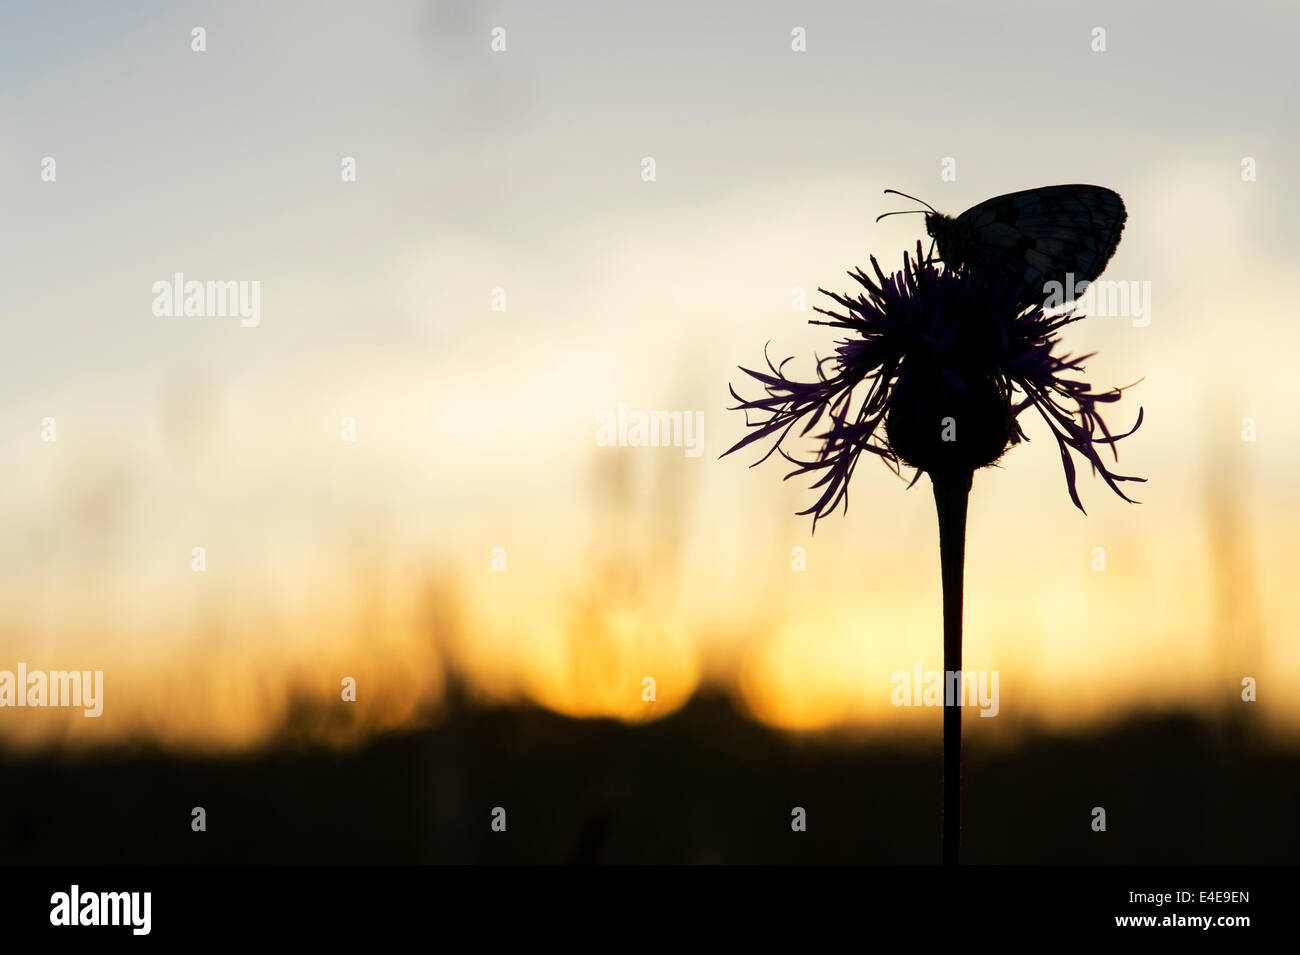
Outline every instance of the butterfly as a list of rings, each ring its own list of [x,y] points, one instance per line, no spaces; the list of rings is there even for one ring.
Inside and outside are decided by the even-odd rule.
[[[1082,294],[1079,283],[1095,281],[1116,251],[1127,216],[1122,199],[1115,191],[1094,185],[1073,184],[1042,187],[1003,195],[983,201],[955,217],[944,215],[924,201],[891,189],[885,191],[922,203],[931,211],[925,214],[926,228],[939,252],[936,258],[950,267],[974,267],[992,270],[1022,283],[1024,291],[1038,301],[1055,296],[1058,301]]]

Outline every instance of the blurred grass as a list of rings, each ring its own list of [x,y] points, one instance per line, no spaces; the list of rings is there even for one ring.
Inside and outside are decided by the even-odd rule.
[[[940,763],[938,741],[855,741],[845,736],[794,736],[769,729],[738,714],[725,696],[703,693],[668,718],[643,725],[572,719],[532,706],[480,707],[455,700],[436,723],[343,748],[319,746],[293,730],[313,723],[310,714],[291,715],[275,746],[253,754],[196,757],[132,748],[4,756],[6,795],[0,806],[0,862],[139,863],[329,862],[924,863],[939,859]],[[965,860],[974,863],[1291,863],[1300,853],[1300,750],[1248,734],[1239,725],[1168,713],[1142,716],[1103,730],[1071,735],[1030,732],[1014,745],[970,744],[965,771]],[[1109,831],[1096,834],[1089,828],[1092,806],[1105,806]],[[493,833],[488,823],[493,806],[507,809],[508,832]],[[207,809],[208,832],[189,830],[193,806]],[[793,806],[807,809],[807,832],[790,831]]]

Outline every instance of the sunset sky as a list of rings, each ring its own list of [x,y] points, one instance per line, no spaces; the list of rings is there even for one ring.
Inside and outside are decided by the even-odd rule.
[[[1151,283],[1151,324],[1099,316],[1063,333],[1098,387],[1137,383],[1106,416],[1121,431],[1144,409],[1143,428],[1120,444],[1119,472],[1147,477],[1128,505],[1080,469],[1085,516],[1070,504],[1055,444],[1040,420],[1023,418],[1030,440],[975,477],[967,541],[966,666],[1001,672],[999,729],[1112,721],[1137,708],[1238,706],[1242,677],[1258,679],[1260,720],[1288,735],[1300,730],[1298,326],[1292,284],[1300,254],[1295,5],[1180,5],[1177,18],[1123,4],[668,3],[56,4],[0,12],[0,188],[4,204],[0,431],[7,476],[0,504],[0,668],[104,669],[105,715],[0,709],[0,739],[38,745],[149,736],[177,746],[246,746],[267,738],[298,694],[336,701],[341,678],[356,677],[362,729],[396,726],[433,713],[452,668],[486,699],[529,699],[566,713],[650,720],[677,708],[704,682],[719,684],[760,721],[791,729],[938,730],[939,714],[890,706],[891,672],[942,666],[936,521],[928,481],[914,487],[864,459],[843,514],[818,523],[794,515],[817,496],[750,451],[718,459],[745,430],[726,389],[768,353],[806,374],[839,336],[792,307],[793,289],[850,291],[847,272],[875,255],[890,269],[924,235],[920,216],[874,217],[911,204],[881,191],[896,187],[953,214],[996,194],[1054,183],[1097,182],[1124,196],[1129,223],[1105,279]],[[180,272],[193,279],[261,282],[261,319],[154,316],[151,286]],[[600,446],[596,420],[619,408],[703,413],[703,450]],[[356,158],[356,182],[340,180],[343,157]],[[207,571],[191,570],[192,548],[206,548]],[[657,681],[657,702],[640,699],[645,676]],[[192,28],[206,29],[206,52],[191,50]]]

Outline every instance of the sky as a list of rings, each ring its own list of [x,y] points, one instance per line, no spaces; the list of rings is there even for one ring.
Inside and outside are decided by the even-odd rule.
[[[1132,506],[1081,473],[1085,516],[1070,504],[1054,443],[1041,424],[1026,422],[1030,441],[975,477],[967,545],[966,664],[1002,673],[1001,733],[1034,722],[1081,726],[1149,707],[1238,707],[1242,677],[1258,680],[1260,717],[1280,733],[1300,729],[1296,372],[1295,269],[1300,188],[1293,176],[1300,77],[1290,64],[1300,13],[1292,4],[946,3],[464,3],[45,4],[0,10],[0,259],[0,440],[8,466],[0,510],[0,667],[104,668],[105,715],[0,709],[0,739],[41,746],[148,736],[181,746],[251,746],[273,731],[296,698],[337,699],[343,678],[355,678],[363,733],[427,717],[454,670],[486,700],[531,700],[570,714],[654,720],[714,683],[762,722],[789,729],[937,730],[938,716],[890,706],[892,672],[941,666],[937,543],[931,494],[864,460],[844,514],[818,523],[795,515],[816,497],[772,462],[720,456],[745,430],[726,390],[768,353],[807,373],[836,337],[793,306],[801,289],[811,308],[874,254],[889,269],[923,236],[920,216],[874,217],[912,204],[882,192],[896,187],[953,214],[996,194],[1055,183],[1096,182],[1124,196],[1129,223],[1104,278],[1150,285],[1150,323],[1097,315],[1063,334],[1098,386],[1135,384],[1107,419],[1126,429],[1143,408],[1143,428],[1120,445],[1119,471],[1147,477]],[[260,319],[154,315],[152,286],[180,272],[190,279],[260,282]],[[596,421],[619,409],[701,412],[703,450],[601,446]]]

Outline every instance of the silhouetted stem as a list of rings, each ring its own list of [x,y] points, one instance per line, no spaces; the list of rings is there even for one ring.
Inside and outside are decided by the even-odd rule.
[[[947,700],[948,674],[960,672],[962,664],[962,618],[965,534],[968,499],[972,481],[972,471],[931,473],[939,526],[943,608],[945,702],[943,724],[944,769],[943,774],[943,829],[942,856],[944,864],[957,864],[960,860],[961,792],[961,683],[959,679],[950,705]]]

